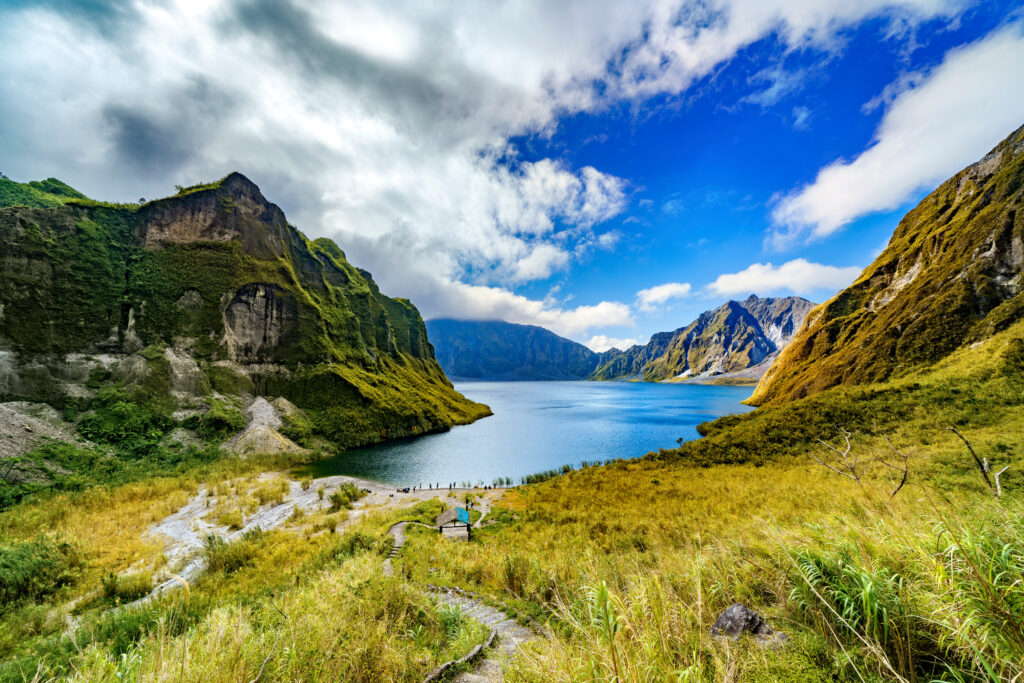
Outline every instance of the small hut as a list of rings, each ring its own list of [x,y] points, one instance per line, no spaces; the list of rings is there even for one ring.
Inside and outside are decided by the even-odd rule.
[[[439,515],[435,522],[440,534],[445,537],[460,540],[469,540],[471,536],[471,526],[468,510],[458,507],[453,507],[445,510]]]

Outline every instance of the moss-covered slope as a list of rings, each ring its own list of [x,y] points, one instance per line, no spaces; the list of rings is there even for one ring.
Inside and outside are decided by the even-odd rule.
[[[983,159],[948,179],[903,218],[884,252],[849,287],[811,312],[805,325],[762,380],[750,401],[756,405],[797,399],[836,385],[876,382],[937,361],[962,346],[989,337],[1022,317],[1021,273],[1024,266],[1024,213],[1020,212],[1024,182],[1024,127],[1014,132]]]
[[[115,205],[91,201],[56,180],[24,185],[4,179],[0,201],[0,396],[55,402],[88,399],[90,392],[105,382],[122,383],[153,398],[169,397],[185,404],[215,392],[230,396],[284,396],[313,415],[316,430],[343,446],[439,430],[489,414],[487,410],[456,393],[435,360],[420,314],[408,300],[385,297],[367,272],[352,267],[336,244],[327,239],[309,240],[245,177],[235,172],[218,182],[181,190],[178,195],[138,205]]]

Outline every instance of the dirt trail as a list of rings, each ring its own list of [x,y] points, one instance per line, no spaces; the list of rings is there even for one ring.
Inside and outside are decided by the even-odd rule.
[[[196,495],[184,506],[151,528],[147,533],[165,540],[164,554],[173,576],[156,587],[153,592],[137,602],[145,602],[183,586],[182,580],[191,581],[205,570],[206,563],[201,553],[207,536],[214,535],[229,541],[238,538],[248,530],[258,527],[264,530],[271,530],[285,523],[297,507],[304,512],[313,512],[329,508],[329,495],[343,484],[349,483],[371,492],[354,503],[345,520],[338,525],[337,531],[342,531],[356,522],[369,510],[385,510],[404,507],[437,497],[446,502],[449,491],[445,489],[425,489],[402,493],[392,486],[368,480],[339,475],[316,479],[304,490],[298,481],[288,480],[289,490],[280,502],[270,503],[260,507],[248,518],[242,528],[232,531],[228,527],[203,519],[216,503],[216,498],[207,486],[201,487]],[[454,489],[455,496],[469,492],[484,498],[486,494],[478,489]],[[258,478],[262,481],[281,475],[279,473],[265,473]],[[321,500],[318,491],[321,487],[326,491]]]
[[[483,602],[460,590],[444,587],[430,588],[430,593],[440,604],[460,609],[463,615],[483,624],[496,633],[495,648],[473,663],[473,672],[465,672],[453,679],[457,683],[476,683],[482,681],[490,683],[501,683],[504,679],[504,667],[522,645],[539,637],[532,629],[521,625],[502,611]],[[388,576],[392,573],[391,561],[405,544],[405,527],[415,522],[400,522],[389,528],[393,541],[393,547],[384,564],[384,571]]]

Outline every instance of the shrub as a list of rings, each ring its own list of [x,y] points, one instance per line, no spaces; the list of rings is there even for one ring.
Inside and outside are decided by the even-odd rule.
[[[134,601],[149,594],[153,588],[153,578],[151,572],[141,572],[132,574],[120,575],[110,573],[102,578],[102,584],[105,597],[124,602]]]
[[[174,423],[166,409],[154,403],[135,401],[124,389],[117,387],[105,387],[98,392],[91,405],[92,412],[84,416],[78,424],[78,429],[81,434],[92,441],[114,445],[134,456],[147,454],[155,448],[163,435]]]
[[[206,538],[203,555],[207,562],[207,566],[210,571],[217,572],[231,573],[248,565],[253,560],[264,533],[259,527],[246,531],[237,541],[229,542],[218,536],[210,535]]]
[[[241,412],[224,401],[212,398],[209,402],[209,410],[195,419],[195,428],[198,435],[206,440],[222,440],[240,431],[245,427],[246,419]]]
[[[331,511],[337,511],[343,509],[351,509],[353,502],[362,498],[365,494],[357,488],[354,484],[348,483],[344,483],[334,492],[330,494],[329,498],[331,505]]]
[[[218,524],[225,526],[232,530],[239,529],[243,526],[244,522],[243,514],[239,508],[235,508],[220,515],[217,520]]]
[[[253,497],[262,505],[273,502],[278,503],[282,502],[285,496],[289,491],[289,485],[287,480],[283,479],[260,481],[250,492]]]
[[[62,588],[75,583],[85,563],[77,546],[69,541],[49,536],[40,536],[34,539],[7,546],[0,546],[0,611],[24,601],[37,601],[57,592]]]

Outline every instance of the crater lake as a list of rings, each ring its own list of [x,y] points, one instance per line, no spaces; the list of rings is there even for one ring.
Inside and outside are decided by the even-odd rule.
[[[339,474],[361,477],[399,486],[465,484],[492,484],[495,479],[509,477],[516,484],[527,475],[578,463],[640,457],[654,450],[676,446],[677,439],[699,439],[696,425],[725,415],[753,410],[740,402],[749,397],[754,387],[628,382],[555,381],[528,381],[520,382],[457,382],[454,387],[470,399],[489,405],[494,414],[469,425],[455,427],[449,431],[349,450],[303,466],[299,471],[318,477]]]

